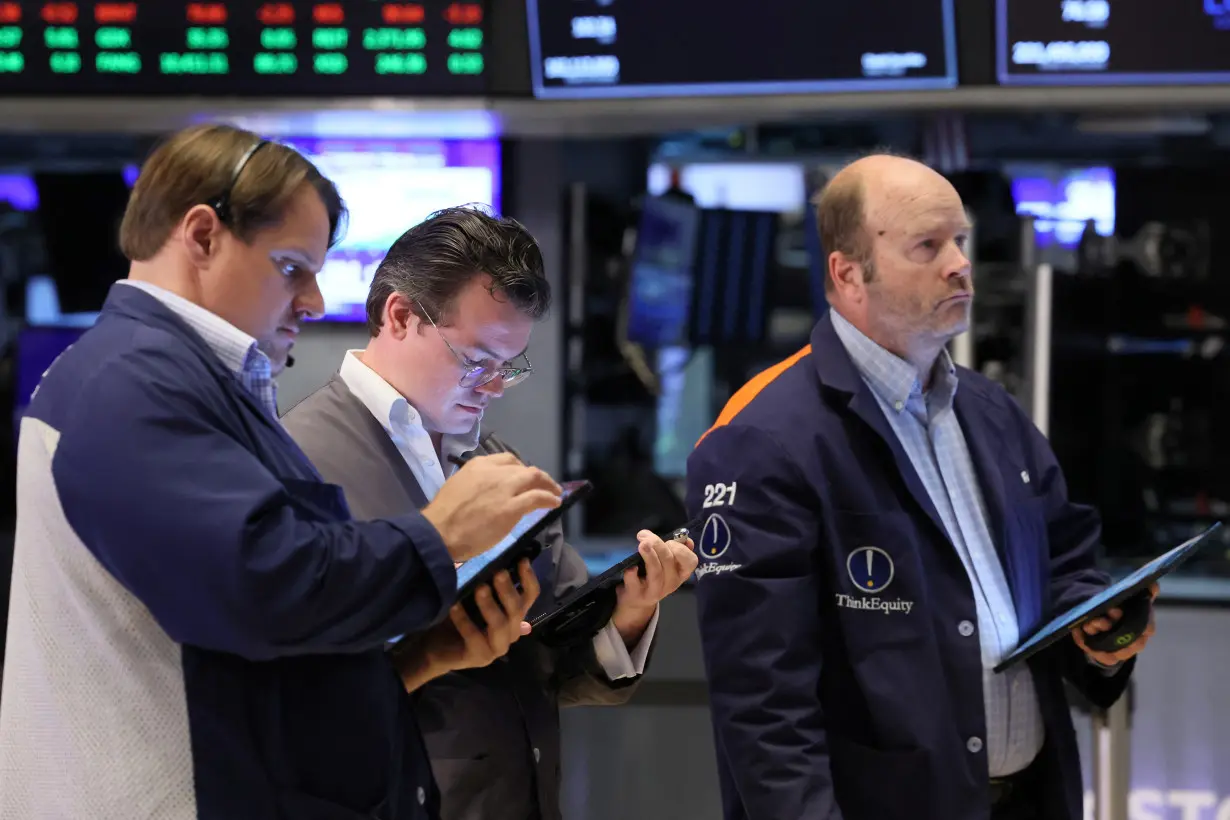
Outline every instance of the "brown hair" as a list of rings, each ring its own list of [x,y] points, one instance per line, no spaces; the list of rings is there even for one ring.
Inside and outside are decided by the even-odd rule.
[[[443,324],[451,319],[451,312],[458,294],[473,278],[486,274],[492,278],[490,289],[493,296],[510,301],[523,313],[536,320],[544,316],[550,307],[551,293],[540,248],[528,230],[514,219],[492,215],[479,206],[458,206],[440,210],[405,232],[392,246],[375,272],[367,301],[367,318],[370,336],[377,337],[382,326],[384,306],[391,295],[396,292],[415,303],[415,313],[423,317],[425,310],[433,321]]]
[[[817,214],[816,218],[821,247],[824,254],[839,252],[866,266],[871,262],[871,242],[866,230],[864,186],[860,177],[851,179],[843,179],[834,184],[831,180],[813,200]],[[825,264],[825,292],[831,292],[834,286]],[[870,279],[870,270],[865,278]]]
[[[241,240],[248,242],[256,232],[281,222],[290,200],[305,182],[317,191],[329,214],[331,247],[338,239],[346,209],[335,186],[308,160],[290,147],[271,142],[252,154],[236,179],[235,171],[243,156],[263,140],[258,135],[227,125],[209,124],[194,126],[172,134],[157,147],[144,163],[129,199],[120,230],[120,248],[130,261],[145,261],[158,254],[183,216],[194,206],[211,203],[226,195],[229,201],[226,225]]]

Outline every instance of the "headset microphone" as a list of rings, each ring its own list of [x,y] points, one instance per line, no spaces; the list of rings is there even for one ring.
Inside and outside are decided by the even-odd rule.
[[[295,359],[292,355],[288,355],[287,358],[285,367],[288,368],[293,367],[295,363]]]

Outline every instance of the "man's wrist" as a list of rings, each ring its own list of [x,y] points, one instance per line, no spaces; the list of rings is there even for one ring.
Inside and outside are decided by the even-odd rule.
[[[1106,664],[1087,654],[1086,659],[1089,664],[1106,674],[1112,675],[1121,669],[1123,665],[1124,661],[1117,661],[1110,665]]]
[[[446,664],[438,659],[427,649],[421,647],[416,650],[409,652],[397,659],[396,663],[398,672],[408,693],[413,692],[427,683],[451,671]]]
[[[657,609],[657,604],[646,607],[637,607],[617,606],[612,618],[612,622],[624,643],[626,647],[630,648],[636,645],[644,634]]]

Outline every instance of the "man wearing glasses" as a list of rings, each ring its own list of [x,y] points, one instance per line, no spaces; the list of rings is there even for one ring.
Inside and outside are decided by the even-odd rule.
[[[526,352],[534,324],[549,308],[550,292],[537,242],[519,223],[466,206],[439,211],[398,238],[377,270],[366,302],[370,340],[365,350],[348,351],[335,378],[286,414],[284,424],[326,480],[341,485],[356,519],[376,518],[425,506],[465,456],[512,450],[491,434],[479,435],[485,407],[534,372]],[[554,820],[559,817],[560,749],[558,708],[563,705],[624,703],[644,669],[656,624],[659,600],[679,587],[697,565],[690,543],[665,542],[647,531],[637,535],[647,570],[643,579],[633,570],[626,576],[611,622],[594,626],[592,639],[568,648],[548,648],[532,638],[509,645],[529,628],[520,622],[538,585],[535,614],[587,580],[585,564],[554,526],[541,556],[522,572],[524,593],[496,584],[496,596],[509,616],[504,627],[480,632],[459,607],[398,662],[402,680],[412,695],[440,792],[444,820],[491,818]],[[501,614],[490,597],[480,603],[488,623]]]

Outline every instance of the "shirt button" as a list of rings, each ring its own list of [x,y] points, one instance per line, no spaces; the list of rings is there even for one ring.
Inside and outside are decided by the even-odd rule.
[[[430,467],[435,465],[435,461],[429,459],[424,462],[425,466]]]
[[[426,801],[426,791],[421,785],[417,790],[416,796],[417,800],[420,805],[424,805]]]
[[[961,636],[968,637],[974,634],[975,630],[974,624],[967,620],[964,620],[959,623],[958,628],[959,633]]]
[[[893,404],[895,410],[899,412],[903,410],[904,406],[904,402],[898,401]]]
[[[536,763],[540,762],[541,754],[539,747],[533,747],[533,755]]]
[[[983,741],[978,737],[971,737],[967,742],[967,748],[970,753],[977,754],[983,749]]]

